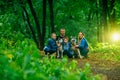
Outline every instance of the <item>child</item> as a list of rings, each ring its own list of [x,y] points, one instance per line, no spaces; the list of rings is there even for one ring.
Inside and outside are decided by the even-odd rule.
[[[73,54],[71,50],[71,45],[69,41],[68,43],[68,37],[65,37],[64,40],[63,45],[62,43],[63,48],[62,46],[63,50],[63,55],[66,55],[70,58],[74,57],[73,56]]]
[[[45,54],[47,55],[49,52],[51,54],[57,51],[56,36],[56,35],[57,34],[53,33],[52,32],[51,37],[48,42],[47,46],[44,47]]]

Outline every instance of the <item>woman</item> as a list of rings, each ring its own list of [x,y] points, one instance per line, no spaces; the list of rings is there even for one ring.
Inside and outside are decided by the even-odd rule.
[[[88,45],[87,41],[84,37],[84,33],[80,32],[79,31],[78,38],[78,45],[74,46],[77,48],[79,48],[80,52],[80,54],[86,58],[88,57],[89,48]]]

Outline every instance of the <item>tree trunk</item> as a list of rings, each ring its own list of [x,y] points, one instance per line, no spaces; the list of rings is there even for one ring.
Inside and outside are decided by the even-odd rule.
[[[104,36],[103,31],[104,26],[103,25],[103,20],[102,22],[103,18],[103,15],[102,17],[103,12],[103,8],[102,5],[103,7],[102,0],[99,0],[99,10],[100,8],[99,12],[100,10],[100,14],[99,27],[99,35],[100,33],[99,37],[100,35],[99,39],[100,37],[100,42],[103,42],[103,34]]]
[[[101,41],[102,38],[101,36],[102,32],[101,34],[102,29],[100,27],[100,16],[99,15],[100,11],[99,7],[100,9],[100,2],[97,2],[96,0],[96,5],[97,11],[96,9],[97,22],[97,40],[98,42],[102,42],[102,39]]]
[[[107,21],[107,17],[108,5],[107,7],[108,3],[107,0],[102,0],[102,10],[101,17],[103,29],[103,35],[104,33],[103,40],[104,41],[106,41],[104,42],[108,41],[108,28]]]
[[[38,43],[38,47],[41,51],[42,50],[41,43],[42,43],[41,39],[42,35],[41,37],[41,32],[40,27],[39,20],[33,7],[31,0],[27,0],[32,14],[34,18],[36,26],[37,31]]]
[[[50,13],[50,18],[51,28],[51,32],[55,32],[54,24],[54,20],[53,9],[53,0],[48,0]]]
[[[43,0],[43,15],[42,28],[42,44],[41,45],[43,46],[41,46],[43,49],[45,40],[46,26],[46,0]]]
[[[115,7],[114,9],[115,4],[115,0],[110,0],[110,10],[109,15],[110,13],[109,18],[110,16],[110,22],[111,30],[113,33],[116,29],[115,20]]]
[[[34,42],[38,45],[38,44],[35,33],[33,29],[31,23],[30,25],[30,21],[28,13],[26,9],[24,8],[26,7],[22,7],[26,16],[27,22],[32,33],[33,38]],[[24,14],[23,13],[23,15],[24,15]]]
[[[22,16],[25,24],[26,29],[26,33],[28,34],[32,33],[29,31],[29,28],[27,24],[26,23],[26,17],[24,13],[24,9],[22,12]]]

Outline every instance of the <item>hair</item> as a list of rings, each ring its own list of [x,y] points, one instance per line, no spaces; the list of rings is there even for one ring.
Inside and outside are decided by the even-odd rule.
[[[63,38],[69,40],[68,36],[66,36]]]
[[[79,34],[79,33],[83,33],[82,34],[84,37],[84,33],[83,32],[79,32],[78,35],[78,43],[80,41]]]
[[[61,28],[60,31],[62,30],[66,30],[63,28]]]
[[[85,35],[83,34],[85,33],[81,32],[78,33],[82,33],[83,37]]]
[[[55,35],[57,34],[53,32],[52,34],[51,32],[51,37],[54,33]]]

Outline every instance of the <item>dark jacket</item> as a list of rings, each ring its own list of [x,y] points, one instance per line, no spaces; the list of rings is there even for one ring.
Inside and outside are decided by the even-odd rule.
[[[57,51],[57,47],[56,40],[55,40],[51,38],[48,40],[48,43],[46,47],[45,46],[44,51],[53,51],[53,52]]]
[[[59,37],[58,35],[56,39],[57,41],[61,39],[63,43],[64,40],[63,40],[65,36],[63,36],[59,35]]]
[[[61,35],[57,36],[57,40],[56,38],[57,41],[60,37],[62,39],[66,36],[62,36]]]

